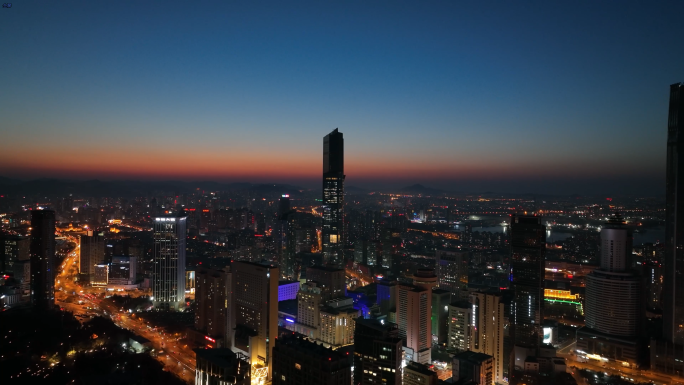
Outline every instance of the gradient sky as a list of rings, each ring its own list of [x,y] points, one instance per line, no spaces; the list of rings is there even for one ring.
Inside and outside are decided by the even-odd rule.
[[[571,193],[663,193],[669,84],[684,80],[684,2],[566,1],[381,1],[377,0],[275,1],[45,1],[15,1],[11,9],[0,9],[0,176],[28,179],[37,177],[282,182],[320,187],[323,136],[338,126],[345,136],[347,184],[362,187],[402,186],[417,183],[458,191],[489,190],[506,192]]]

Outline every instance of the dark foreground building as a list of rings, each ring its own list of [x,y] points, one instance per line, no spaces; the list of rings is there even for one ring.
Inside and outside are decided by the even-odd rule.
[[[354,384],[375,384],[398,385],[402,384],[402,351],[403,341],[399,336],[399,330],[396,324],[374,319],[366,319],[358,318],[356,322],[354,344]]]
[[[233,353],[230,349],[224,348],[220,349],[195,349],[196,357],[196,370],[195,385],[225,385],[229,384],[244,385],[250,385],[251,381],[250,375],[251,369],[248,359],[240,354]]]
[[[333,350],[305,339],[299,335],[287,335],[276,340],[273,350],[273,370],[272,385],[317,385],[321,384],[338,385],[349,385],[351,381],[351,367],[348,355]]]

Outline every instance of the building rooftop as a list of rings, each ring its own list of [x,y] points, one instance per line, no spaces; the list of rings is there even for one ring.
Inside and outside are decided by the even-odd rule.
[[[438,295],[450,293],[450,291],[442,289],[437,288],[433,288],[432,290],[433,294],[438,294]]]
[[[276,340],[275,349],[281,348],[284,346],[288,347],[310,356],[315,356],[321,359],[336,360],[334,361],[341,360],[347,361],[348,359],[347,355],[325,347],[322,345],[308,340],[298,334],[293,334],[289,335],[286,335]]]
[[[470,302],[463,300],[459,300],[461,301],[456,301],[451,303],[450,305],[455,307],[460,308],[467,309],[472,308],[472,304]]]
[[[297,316],[298,314],[298,303],[297,299],[293,299],[291,300],[287,300],[279,301],[278,304],[278,311],[284,313],[291,315]]]
[[[299,281],[291,280],[280,280],[279,282],[279,286],[282,286],[290,284],[299,283]]]

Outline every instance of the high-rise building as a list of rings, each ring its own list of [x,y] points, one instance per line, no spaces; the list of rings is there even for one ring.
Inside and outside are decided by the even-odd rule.
[[[431,331],[431,289],[414,285],[401,283],[397,285],[396,318],[399,330],[400,336],[406,340],[407,361],[413,361],[428,364],[431,362],[431,344],[432,340]]]
[[[25,260],[29,260],[29,254],[30,238],[6,234],[0,234],[0,272],[7,274],[15,271],[14,264]]]
[[[455,384],[490,385],[494,385],[494,369],[493,371],[494,362],[493,357],[483,353],[468,351],[455,354],[453,357],[452,366],[452,379]]]
[[[321,307],[320,314],[320,340],[329,346],[336,347],[347,345],[353,343],[355,325],[355,321],[359,316],[359,310],[355,309],[350,305],[342,307],[337,307],[327,306]]]
[[[346,282],[345,271],[344,269],[321,266],[314,266],[306,268],[306,276],[307,282],[316,282],[321,291],[322,299],[325,301],[332,299],[344,297],[346,290]]]
[[[250,357],[250,364],[254,367],[252,379],[271,379],[272,369],[271,365],[273,348],[278,332],[278,285],[280,274],[278,266],[242,261],[237,261],[232,264],[232,273],[233,311],[235,323],[235,331],[232,340],[234,351],[239,351]]]
[[[350,385],[352,377],[352,369],[348,355],[322,346],[296,335],[286,335],[276,340],[273,350],[273,385],[317,385],[321,384],[338,385]]]
[[[632,257],[632,236],[620,217],[616,215],[601,230],[601,266],[586,276],[585,313],[585,327],[577,330],[577,350],[589,354],[638,366],[641,361],[639,355],[641,348],[639,337],[642,323],[644,298],[641,291],[641,279],[635,272],[630,262]]]
[[[468,262],[471,258],[471,254],[469,251],[441,250],[436,250],[436,273],[438,277],[438,288],[447,290],[458,295],[459,290],[467,287],[468,281]]]
[[[437,385],[439,382],[438,374],[434,371],[430,370],[428,366],[426,365],[414,362],[410,362],[404,369],[403,380],[403,385]]]
[[[377,285],[377,302],[380,308],[380,314],[388,314],[390,311],[395,312],[396,310],[396,296],[397,280],[391,280],[385,277]]]
[[[186,215],[166,215],[154,218],[154,246],[153,295],[155,308],[166,310],[180,310],[184,308],[185,300],[186,224]]]
[[[666,221],[665,254],[663,262],[663,336],[665,340],[674,344],[684,345],[684,278],[684,233],[681,229],[684,224],[684,83],[678,83],[670,85],[670,94],[668,124],[666,186]],[[679,149],[683,149],[683,156],[679,156]]]
[[[104,234],[90,230],[84,235],[80,236],[80,244],[79,271],[89,283],[94,279],[95,269],[95,265],[105,264],[105,243]]]
[[[344,256],[343,252],[346,240],[344,229],[344,143],[343,134],[336,129],[324,137],[323,150],[323,214],[322,247],[324,263],[339,266],[343,265]]]
[[[431,326],[433,338],[436,338],[437,344],[446,344],[448,339],[448,319],[449,311],[448,306],[451,302],[451,294],[449,291],[441,289],[433,289],[432,291],[431,310],[431,316],[432,326]]]
[[[217,270],[202,268],[195,271],[195,296],[196,300],[195,323],[195,329],[214,340],[213,342],[220,341],[220,346],[230,346],[230,333],[229,326],[230,314],[229,310],[231,302],[231,273],[225,270]]]
[[[515,370],[523,370],[525,359],[529,356],[536,356],[542,339],[543,333],[541,327],[543,319],[546,235],[546,228],[541,221],[541,217],[515,215],[511,217],[510,232],[511,257],[510,262],[512,288],[514,293],[513,308],[513,324],[514,366]]]
[[[448,338],[447,342],[449,349],[460,351],[465,351],[469,349],[470,343],[472,336],[472,305],[467,301],[458,301],[449,305],[448,328]]]
[[[51,210],[35,210],[31,212],[31,237],[30,250],[31,272],[31,282],[30,286],[31,294],[31,302],[34,307],[41,309],[49,309],[53,307],[55,298],[54,292],[55,280],[55,212]]]
[[[474,292],[470,296],[470,302],[472,305],[472,334],[469,345],[471,351],[487,354],[493,357],[493,375],[495,383],[504,383],[504,356],[505,354],[504,349],[505,317],[504,312],[505,308],[501,294],[496,293]]]
[[[403,342],[396,324],[376,319],[360,319],[356,321],[354,344],[354,385],[370,385],[377,384],[402,385],[402,346]]]

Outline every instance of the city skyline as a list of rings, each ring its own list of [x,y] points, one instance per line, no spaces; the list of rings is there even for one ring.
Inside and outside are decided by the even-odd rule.
[[[684,5],[674,2],[648,6],[639,3],[603,4],[584,6],[537,3],[527,8],[504,4],[480,7],[438,1],[426,7],[408,3],[356,2],[334,4],[234,3],[192,8],[170,3],[160,6],[123,2],[116,5],[90,4],[77,7],[49,2],[16,5],[0,14],[7,37],[6,92],[0,98],[4,138],[0,146],[0,175],[13,178],[204,180],[265,183],[287,183],[313,187],[318,184],[321,166],[317,150],[321,134],[337,127],[347,134],[346,185],[367,188],[396,188],[417,183],[452,191],[536,192],[557,194],[624,193],[663,195],[667,86],[684,79],[678,66],[684,54],[672,49],[684,36],[676,20]]]

